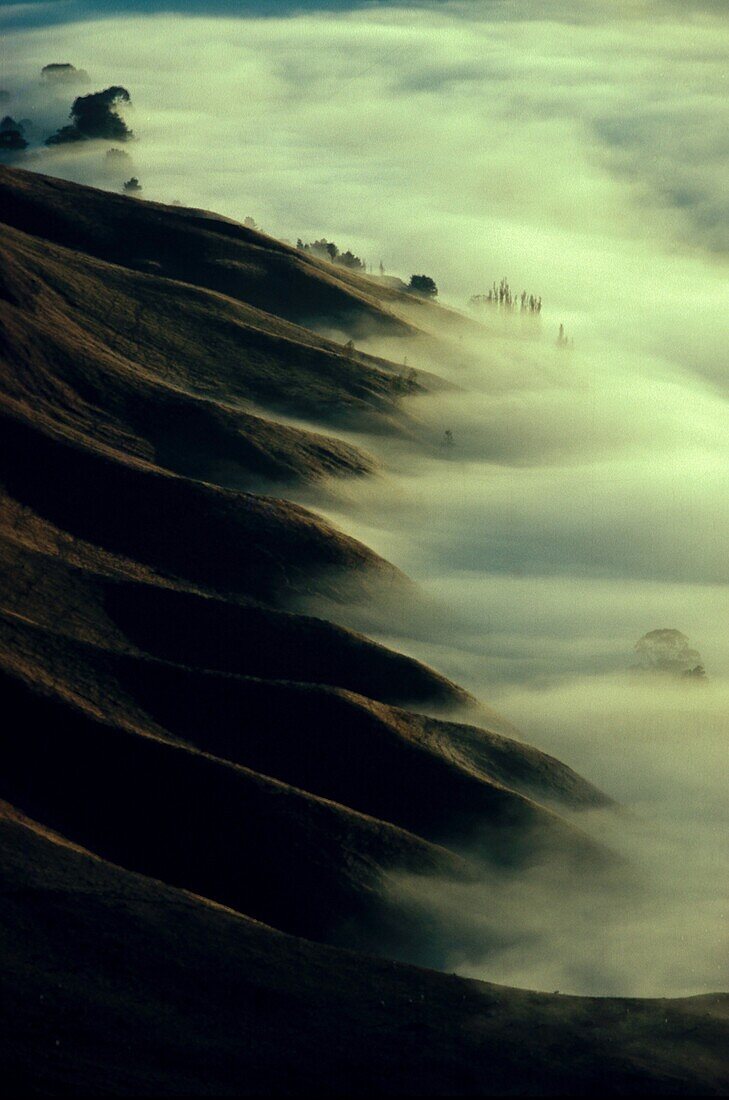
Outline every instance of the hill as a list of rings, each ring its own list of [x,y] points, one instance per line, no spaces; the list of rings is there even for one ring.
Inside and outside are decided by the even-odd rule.
[[[404,436],[418,432],[410,397],[440,383],[427,375],[405,386],[401,367],[319,335],[327,327],[349,335],[413,335],[434,304],[412,302],[398,289],[333,267],[216,215],[134,200],[0,167],[0,694],[5,720],[0,745],[0,831],[5,957],[2,1044],[5,1079],[33,1092],[202,1093],[318,1090],[469,1092],[607,1088],[613,1092],[718,1090],[727,1083],[719,1052],[727,1034],[725,997],[670,1003],[562,998],[479,985],[376,957],[445,964],[457,933],[392,892],[392,876],[404,872],[444,884],[471,882],[488,866],[516,875],[547,858],[587,882],[619,871],[610,853],[580,829],[580,811],[612,805],[608,797],[558,761],[491,726],[480,703],[438,672],[338,625],[294,610],[302,597],[323,596],[334,610],[342,600],[415,600],[415,587],[391,564],[286,495],[329,478],[378,476],[374,459],[330,433],[352,427]]]
[[[102,861],[5,806],[0,813],[0,860],[4,978],[13,993],[0,999],[0,1052],[6,1085],[23,1093],[79,1095],[276,1095],[311,1092],[323,1095],[546,1095],[722,1095],[729,1084],[725,1058],[729,997],[716,995],[672,1001],[601,1000],[531,993],[462,979],[295,939],[204,899]]]

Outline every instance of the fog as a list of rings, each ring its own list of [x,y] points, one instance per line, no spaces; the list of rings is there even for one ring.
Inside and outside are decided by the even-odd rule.
[[[3,109],[49,133],[66,123],[68,89],[41,87],[40,68],[65,59],[88,71],[94,90],[120,84],[132,93],[124,117],[138,138],[125,144],[147,196],[255,218],[264,229],[287,240],[326,238],[399,276],[422,271],[435,277],[442,301],[468,313],[467,300],[503,277],[544,298],[539,319],[484,310],[459,330],[435,327],[435,339],[388,343],[374,335],[357,346],[443,376],[454,389],[406,400],[413,427],[408,440],[341,432],[381,459],[379,477],[301,497],[414,577],[425,597],[422,608],[338,608],[335,615],[450,675],[505,715],[530,742],[559,757],[616,799],[624,811],[581,820],[581,826],[627,857],[635,872],[630,887],[576,882],[553,865],[459,890],[399,879],[392,888],[419,905],[435,906],[455,927],[477,928],[483,950],[454,948],[447,965],[464,973],[511,984],[565,992],[674,995],[729,988],[727,825],[729,717],[729,423],[726,404],[729,102],[726,95],[727,17],[721,4],[541,2],[402,6],[276,19],[149,16],[77,23],[44,30],[12,31],[13,55],[1,82],[13,95]],[[637,639],[659,626],[677,628],[700,651],[706,682],[629,674]],[[80,149],[31,147],[19,164],[105,186],[103,141]],[[575,347],[555,345],[560,323]]]

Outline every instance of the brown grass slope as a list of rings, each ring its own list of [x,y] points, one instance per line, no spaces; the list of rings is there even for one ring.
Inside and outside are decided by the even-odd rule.
[[[605,805],[605,797],[553,758],[501,737],[470,729],[475,752],[456,757],[451,747],[462,728],[437,722],[336,688],[195,671],[176,665],[106,652],[12,617],[0,617],[0,667],[113,723],[192,746],[401,827],[437,843],[463,843],[478,835],[478,855],[485,860],[513,864],[545,854],[547,847],[587,858],[599,854],[581,835],[532,800],[547,793],[570,809]],[[496,768],[489,768],[489,755],[496,757]]]
[[[463,878],[469,868],[456,856],[400,828],[214,756],[94,718],[54,694],[42,694],[17,677],[1,673],[0,688],[3,712],[11,716],[0,741],[0,796],[57,832],[113,861],[200,894],[281,929],[314,939],[356,938],[372,926],[392,951],[416,952],[419,932],[403,910],[390,904],[385,884],[385,873],[401,869],[416,874]]]
[[[268,678],[319,683],[345,688],[381,701],[439,708],[474,709],[474,700],[464,691],[423,664],[325,620],[284,611],[243,599],[234,603],[141,568],[137,562],[99,551],[10,504],[7,498],[0,510],[0,608],[42,625],[61,630],[70,637],[122,653],[152,656],[188,667]]]
[[[300,596],[408,598],[408,581],[375,554],[301,507],[253,489],[372,471],[371,459],[338,440],[268,419],[271,408],[311,420],[413,432],[399,401],[403,386],[391,364],[344,350],[301,323],[357,333],[410,334],[404,296],[205,212],[160,207],[0,167],[0,708],[0,796],[12,805],[0,826],[4,931],[14,1000],[0,1033],[6,1081],[47,1091],[167,1092],[360,1091],[588,1091],[601,1081],[615,1092],[717,1090],[727,1081],[720,1062],[724,1000],[681,1003],[600,1002],[488,989],[295,940],[239,916],[242,912],[290,933],[415,959],[453,948],[450,932],[390,889],[397,872],[459,880],[476,872],[455,848],[516,867],[555,851],[591,877],[602,864],[596,848],[545,804],[576,808],[605,804],[604,796],[552,758],[495,733],[402,710],[394,702],[430,708],[464,707],[474,701],[443,677],[352,632],[287,609]]]
[[[204,748],[261,766],[323,794],[432,836],[445,834],[450,805],[464,803],[450,825],[456,835],[467,821],[497,830],[493,850],[507,849],[512,824],[524,833],[554,826],[553,816],[493,782],[486,767],[475,770],[465,756],[428,748],[422,726],[419,741],[399,736],[404,719],[381,719],[361,695],[356,705],[335,693],[291,696],[282,679],[307,680],[395,701],[453,705],[472,702],[456,686],[416,664],[320,621],[279,611],[290,598],[306,594],[362,597],[385,584],[405,592],[404,578],[366,549],[296,505],[202,481],[195,462],[216,449],[210,436],[188,432],[190,410],[213,405],[219,418],[239,414],[234,402],[263,394],[261,387],[288,371],[288,397],[329,397],[344,405],[354,397],[375,409],[384,374],[376,365],[346,360],[317,336],[208,291],[132,271],[87,255],[94,250],[118,260],[142,224],[158,244],[170,229],[164,209],[143,210],[134,202],[44,179],[5,172],[6,212],[26,227],[71,241],[63,212],[79,204],[77,231],[96,227],[102,241],[81,254],[7,227],[3,234],[2,351],[8,365],[0,385],[0,482],[4,489],[2,556],[6,589],[0,605],[31,622],[61,624],[61,633],[130,655],[162,657],[180,666],[245,675],[246,683],[185,674],[165,696],[158,665],[141,706],[138,694],[118,700],[100,675],[94,689],[97,715],[124,724],[130,705],[143,729],[164,729]],[[312,773],[293,738],[277,745],[268,735],[271,714],[283,715],[290,704],[300,712],[292,731],[322,737],[338,723],[355,729],[349,753],[359,744],[359,762],[342,758],[332,741]],[[225,723],[226,706],[216,706],[218,742],[195,701],[196,686],[213,707],[216,691],[229,707],[255,706],[256,731],[235,751]],[[570,788],[570,802],[592,804],[598,793],[542,757],[530,774],[549,775],[549,794]],[[83,661],[65,661],[64,693],[84,700]],[[281,361],[251,353],[253,332],[287,344]],[[293,472],[308,475],[301,433],[281,445]],[[423,795],[402,800],[402,755],[423,779]],[[156,713],[172,695],[189,700],[190,722],[181,707],[159,724]],[[39,646],[35,671],[26,659],[24,675],[48,683],[48,654]],[[326,461],[351,471],[358,462],[332,443]],[[191,476],[174,475],[164,460],[174,452],[192,466]],[[246,232],[221,221],[222,243],[247,241]],[[524,771],[524,753],[515,742],[501,741],[501,754],[513,754]],[[378,750],[394,755],[388,766],[377,766]],[[230,366],[242,339],[246,357]],[[202,222],[187,212],[184,231]],[[47,637],[45,643],[55,660],[59,646]],[[319,356],[303,368],[297,354]],[[254,689],[252,676],[275,682]]]
[[[336,950],[287,936],[195,897],[72,848],[5,805],[0,812],[0,937],[4,946],[0,1004],[0,1056],[6,1088],[25,1094],[98,1095],[398,1095],[725,1095],[728,1089],[729,999],[726,995],[655,1001],[559,997],[502,988]]]
[[[11,500],[81,540],[99,545],[107,552],[133,558],[150,567],[219,591],[276,601],[314,590],[340,597],[343,590],[366,592],[374,580],[405,587],[403,575],[361,544],[334,529],[309,511],[283,500],[227,489],[168,473],[140,459],[132,459],[76,436],[64,435],[29,412],[0,408],[0,483]]]
[[[53,419],[62,430],[84,430],[100,442],[184,472],[240,483],[248,477],[290,482],[373,470],[372,459],[338,440],[267,420],[255,410],[262,406],[324,422],[351,422],[377,428],[403,429],[407,421],[399,405],[400,376],[365,358],[351,359],[340,348],[241,304],[185,285],[113,267],[0,226],[0,357],[5,365],[0,394]]]
[[[412,333],[413,328],[386,309],[386,302],[400,300],[402,295],[332,265],[319,261],[259,232],[202,211],[193,211],[135,200],[45,176],[0,166],[0,207],[5,224],[79,252],[131,269],[153,273],[213,290],[295,323],[326,322],[351,332],[369,334],[374,328],[392,335]]]

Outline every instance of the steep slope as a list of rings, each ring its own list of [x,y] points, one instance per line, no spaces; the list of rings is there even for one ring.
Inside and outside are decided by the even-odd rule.
[[[716,995],[677,1001],[604,1000],[544,995],[502,988],[353,954],[292,938],[184,892],[102,861],[65,843],[5,805],[0,813],[0,934],[2,938],[4,996],[0,997],[0,1055],[6,1087],[25,1093],[84,1095],[408,1094],[431,1095],[656,1095],[722,1095],[729,1087],[725,1053],[729,1035],[729,997]]]
[[[362,1092],[427,1086],[434,1092],[562,1087],[578,1093],[606,1077],[614,1092],[721,1087],[724,999],[670,1005],[555,999],[483,987],[373,959],[373,952],[411,960],[449,955],[453,932],[391,888],[398,873],[461,883],[489,863],[512,875],[547,857],[586,880],[615,870],[608,853],[580,832],[578,812],[610,801],[568,767],[516,740],[450,719],[477,721],[476,701],[437,672],[341,627],[291,610],[303,598],[409,601],[415,586],[374,552],[284,496],[289,485],[374,473],[374,460],[349,444],[279,418],[403,434],[415,431],[400,368],[319,336],[301,322],[347,334],[411,334],[401,293],[313,260],[280,243],[212,215],[144,203],[0,168],[0,705],[6,718],[0,742],[0,837],[6,977],[15,988],[1,1037],[6,1080],[45,1091],[179,1092],[332,1091],[355,1079]],[[371,957],[352,955],[289,936],[365,949]]]
[[[138,274],[42,243],[6,227],[0,234],[0,267],[2,278],[0,350],[13,372],[3,376],[1,394],[7,401],[53,420],[61,430],[83,430],[99,442],[157,462],[177,472],[228,478],[236,486],[252,479],[313,480],[326,475],[372,471],[373,460],[339,441],[266,420],[256,412],[259,405],[325,422],[337,421],[404,429],[407,421],[398,404],[401,377],[384,364],[361,357],[356,362],[340,348],[234,301],[168,280]]]
[[[385,872],[403,869],[412,873],[464,877],[468,868],[455,856],[399,828],[216,757],[173,744],[135,730],[97,721],[69,704],[28,689],[21,681],[2,675],[0,695],[9,712],[23,717],[11,720],[0,745],[4,797],[19,809],[73,840],[120,864],[189,889],[284,930],[316,939],[337,939],[343,926],[352,929],[349,938],[372,923],[394,947],[411,954],[418,934],[402,911],[391,912],[383,885]]]
[[[12,615],[2,639],[4,666],[122,730],[176,740],[416,833],[425,840],[462,840],[478,832],[487,857],[509,862],[523,844],[535,853],[543,842],[563,844],[566,851],[593,849],[579,834],[532,800],[547,796],[572,807],[600,802],[602,796],[557,763],[532,766],[519,743],[502,739],[501,751],[527,779],[513,784],[448,748],[442,731],[440,749],[417,717],[380,709],[375,700],[468,708],[474,701],[441,676],[343,629],[285,610],[290,599],[316,593],[332,599],[365,599],[387,588],[395,599],[410,598],[407,580],[385,562],[305,509],[284,500],[223,486],[211,474],[221,457],[220,432],[199,433],[203,406],[207,425],[225,421],[250,450],[268,430],[277,465],[301,481],[335,468],[340,475],[366,471],[366,459],[338,442],[281,426],[247,410],[246,404],[287,402],[299,414],[329,403],[346,416],[355,408],[399,431],[398,394],[384,368],[245,303],[159,275],[142,274],[88,253],[125,260],[133,235],[143,233],[172,262],[182,243],[171,243],[179,213],[36,177],[4,172],[7,204],[2,213],[24,226],[0,230],[3,246],[2,355],[7,367],[0,383],[0,482],[3,500],[0,545],[5,587],[0,606]],[[278,244],[212,218],[215,231],[188,212],[182,217],[188,258],[203,244],[208,260],[214,255],[212,232],[226,258],[232,244],[279,256]],[[30,227],[86,249],[78,252],[24,232]],[[245,464],[239,452],[238,476],[260,474],[260,462]],[[277,304],[266,277],[259,272],[258,291]],[[243,712],[251,718],[242,736],[234,717]],[[54,803],[33,810],[54,816],[63,809]],[[345,283],[358,309],[356,277]],[[69,742],[77,735],[73,721],[63,719]],[[21,636],[21,623],[46,628]],[[301,747],[318,743],[314,756]]]
[[[134,562],[75,539],[6,498],[0,513],[0,586],[5,610],[74,638],[116,652],[150,656],[196,668],[343,687],[381,701],[473,710],[474,700],[467,693],[427,666],[325,620],[280,610],[241,597],[233,602],[170,578]]]
[[[356,541],[340,533],[307,510],[285,501],[223,488],[202,481],[172,475],[145,461],[126,457],[84,440],[46,430],[40,417],[0,411],[0,478],[10,499],[79,539],[96,544],[113,554],[126,555],[156,569],[223,592],[276,600],[315,589],[335,595],[344,588],[365,591],[373,577],[396,584],[405,582],[399,572]]]
[[[507,739],[427,719],[337,688],[202,672],[163,662],[106,652],[11,617],[0,618],[0,663],[11,672],[90,713],[124,727],[195,748],[260,772],[413,832],[434,842],[455,842],[490,826],[493,835],[483,849],[483,858],[514,864],[524,853],[523,838],[528,838],[527,855],[550,844],[586,856],[597,854],[582,837],[532,800],[552,793],[554,801],[573,809],[606,805],[605,797],[554,759]],[[455,757],[449,745],[460,734],[471,734],[474,751]]]
[[[133,200],[32,173],[0,167],[0,203],[5,223],[66,247],[132,269],[152,272],[222,293],[290,321],[307,324],[313,320],[339,325],[348,331],[369,333],[374,328],[392,334],[406,334],[413,329],[386,309],[385,303],[402,297],[398,293],[316,259],[270,237],[210,213]]]

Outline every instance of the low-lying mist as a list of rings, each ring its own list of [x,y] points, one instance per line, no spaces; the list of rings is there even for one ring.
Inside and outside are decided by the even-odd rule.
[[[447,964],[463,973],[510,984],[576,993],[674,995],[729,988],[727,825],[729,718],[729,431],[727,404],[726,14],[710,3],[523,3],[507,5],[438,4],[264,20],[132,18],[56,28],[54,50],[88,70],[95,88],[122,83],[135,106],[124,114],[140,140],[126,144],[147,196],[255,218],[268,231],[286,239],[327,237],[393,274],[429,273],[440,286],[440,299],[460,307],[503,277],[544,298],[539,317],[484,307],[462,326],[425,319],[432,336],[413,340],[358,339],[356,350],[384,355],[406,370],[441,375],[452,388],[405,399],[411,427],[399,437],[338,431],[381,461],[380,475],[297,494],[415,578],[424,597],[419,608],[377,606],[323,610],[444,672],[503,713],[531,743],[559,757],[618,801],[621,811],[580,816],[579,825],[626,858],[634,873],[608,883],[580,881],[552,862],[517,874],[485,873],[481,885],[439,890],[433,881],[393,880],[397,894],[453,925],[455,946],[469,929],[469,950],[454,947]],[[15,32],[9,109],[21,116],[23,98],[36,104],[37,125],[63,125],[61,106],[29,78],[52,58],[41,31]],[[700,654],[707,679],[634,672],[636,641],[657,627],[680,630]],[[82,149],[30,150],[25,166],[102,185],[103,142]]]
[[[486,315],[483,333],[443,331],[439,344],[414,341],[394,350],[373,337],[362,349],[394,356],[414,369],[435,370],[459,388],[406,400],[416,428],[408,441],[348,435],[380,457],[385,471],[375,480],[334,485],[320,510],[416,578],[425,599],[416,607],[349,608],[345,621],[438,668],[496,708],[533,744],[560,758],[617,800],[620,811],[578,816],[576,824],[625,858],[633,874],[587,881],[553,861],[519,873],[489,872],[478,887],[447,888],[407,878],[392,884],[397,896],[453,929],[453,951],[434,944],[433,959],[465,974],[516,985],[595,995],[686,995],[724,988],[729,980],[727,810],[729,723],[729,597],[725,547],[729,539],[726,400],[704,380],[700,344],[689,361],[670,361],[657,343],[647,353],[630,332],[608,339],[600,317],[584,326],[575,347],[558,346],[549,320],[514,316]],[[682,631],[708,675],[698,678],[639,669],[638,639],[658,627]]]
[[[726,400],[695,371],[700,355],[682,369],[655,350],[647,356],[627,338],[610,343],[587,328],[573,350],[557,347],[546,321],[525,335],[520,316],[498,319],[481,340],[465,333],[456,352],[451,334],[442,339],[440,373],[461,389],[408,400],[418,431],[407,443],[352,436],[382,459],[385,471],[376,480],[332,486],[320,510],[416,578],[425,599],[416,607],[348,608],[344,621],[438,668],[494,707],[531,743],[564,761],[618,801],[620,811],[578,816],[574,822],[627,860],[633,874],[585,880],[552,861],[518,873],[488,872],[479,887],[448,888],[408,878],[392,883],[398,897],[453,929],[453,948],[444,965],[464,974],[519,986],[595,995],[686,995],[725,988],[729,978],[727,812],[729,721],[729,599],[725,548],[729,537]],[[635,643],[657,627],[682,631],[708,675],[704,678],[641,670]],[[419,364],[417,341],[408,349],[408,364]],[[440,939],[432,959],[444,963]],[[436,365],[424,354],[423,369]]]

